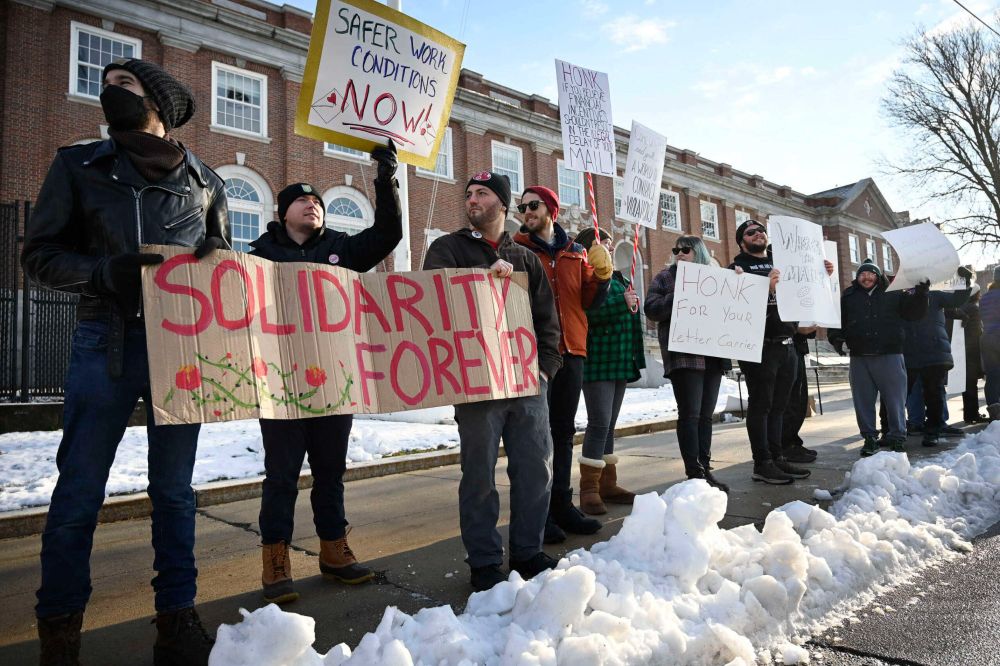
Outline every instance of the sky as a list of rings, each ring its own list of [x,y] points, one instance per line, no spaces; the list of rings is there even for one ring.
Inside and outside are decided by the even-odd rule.
[[[614,125],[628,129],[633,119],[667,136],[669,144],[808,194],[873,177],[894,211],[910,210],[912,218],[942,219],[948,211],[930,204],[905,181],[892,178],[883,163],[898,159],[909,147],[905,134],[890,125],[879,110],[889,76],[901,64],[902,42],[922,28],[940,30],[972,20],[953,0],[843,0],[835,4],[787,0],[716,0],[701,3],[660,0],[578,0],[491,3],[468,0],[402,0],[403,12],[467,44],[463,66],[507,87],[556,100],[554,59],[609,73]],[[966,0],[962,3],[987,21],[997,13],[997,1]],[[997,259],[963,251],[962,258],[979,266]],[[290,0],[290,4],[314,12],[314,0]]]

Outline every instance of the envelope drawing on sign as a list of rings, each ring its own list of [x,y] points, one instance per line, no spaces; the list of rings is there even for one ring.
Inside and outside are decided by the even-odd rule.
[[[341,113],[341,104],[342,98],[340,92],[336,89],[332,89],[314,101],[312,108],[321,119],[328,125]]]
[[[420,134],[428,146],[432,145],[436,139],[436,133],[433,124],[428,121],[421,127]]]

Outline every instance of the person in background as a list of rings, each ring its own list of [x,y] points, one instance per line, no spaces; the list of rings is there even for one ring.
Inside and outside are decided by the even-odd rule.
[[[993,280],[989,285],[986,292],[980,299],[980,315],[983,325],[983,334],[980,340],[980,348],[985,378],[985,396],[989,418],[993,420],[1000,420],[1000,265],[994,269]]]
[[[633,504],[635,494],[617,485],[617,457],[614,453],[614,431],[627,384],[640,379],[640,370],[646,366],[637,295],[628,280],[617,269],[612,275],[607,296],[603,303],[587,310],[588,327],[587,354],[583,370],[583,392],[588,419],[580,461],[580,507],[586,514],[599,515],[607,513],[605,503]],[[594,228],[588,227],[577,235],[575,241],[588,252],[595,240]],[[602,229],[600,233],[602,243],[610,252],[612,236]]]
[[[262,583],[264,600],[280,604],[299,598],[293,587],[289,552],[294,526],[295,505],[303,459],[308,455],[313,481],[310,498],[316,532],[320,540],[319,568],[324,577],[353,585],[371,580],[374,572],[359,563],[347,541],[348,523],[345,515],[343,479],[353,418],[351,413],[295,419],[260,419],[265,457],[265,473],[259,518],[262,546]],[[265,233],[251,243],[252,255],[276,262],[310,262],[337,266],[362,273],[369,271],[389,255],[402,238],[402,221],[398,193],[396,148],[390,139],[388,147],[375,148],[371,155],[377,164],[375,217],[373,226],[353,235],[327,228],[324,222],[326,209],[318,191],[308,183],[293,183],[278,193],[278,220],[270,223]]]
[[[815,337],[815,332],[807,335],[797,332],[793,337],[793,345],[797,358],[797,368],[795,381],[791,390],[790,398],[783,415],[782,452],[786,460],[791,463],[802,463],[806,464],[814,462],[817,457],[817,451],[804,447],[804,442],[799,434],[808,410],[808,379],[805,360],[809,353],[808,340]]]
[[[644,309],[647,318],[656,322],[664,369],[664,376],[671,381],[678,412],[677,438],[687,477],[691,479],[702,479],[724,492],[730,491],[728,485],[720,481],[712,474],[710,465],[712,436],[712,422],[723,374],[731,369],[731,362],[727,359],[675,352],[668,350],[669,331],[674,299],[675,284],[679,263],[688,262],[709,265],[711,258],[702,240],[695,236],[680,236],[672,250],[674,262],[658,274],[652,281],[645,300]]]
[[[972,287],[969,301],[960,308],[965,318],[962,322],[966,352],[966,388],[963,394],[963,420],[968,424],[982,423],[988,420],[979,410],[979,396],[978,381],[984,376],[980,342],[983,331],[983,325],[980,312],[981,287],[974,283]]]

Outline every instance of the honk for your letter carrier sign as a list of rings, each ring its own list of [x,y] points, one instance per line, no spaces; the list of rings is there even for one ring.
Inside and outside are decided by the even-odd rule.
[[[433,170],[439,145],[445,134],[465,48],[463,44],[399,12],[371,0],[318,0],[304,77],[297,108],[295,130],[298,134],[366,151],[393,138],[402,161]]]
[[[373,413],[538,394],[537,350],[524,274],[499,279],[480,269],[451,269],[406,273],[356,273],[342,268],[308,263],[276,263],[236,252],[218,251],[201,261],[195,260],[190,249],[152,245],[147,250],[165,255],[164,263],[143,268],[143,286],[153,405],[157,423],[191,423],[253,418],[295,418],[359,412]]]

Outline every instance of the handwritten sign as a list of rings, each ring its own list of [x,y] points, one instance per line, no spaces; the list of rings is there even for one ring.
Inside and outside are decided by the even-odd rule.
[[[953,245],[936,226],[930,223],[923,223],[881,233],[900,257],[899,268],[893,281],[887,291],[892,291],[910,288],[925,280],[935,283],[951,279],[960,264],[959,256]]]
[[[933,291],[961,291],[966,289],[966,280],[956,272],[956,273],[949,278],[945,280],[937,282],[931,285],[930,290]]]
[[[747,273],[738,275],[732,270],[689,262],[678,262],[667,350],[715,357],[760,362],[763,342],[769,284],[768,278]]]
[[[965,322],[955,322],[954,331],[951,342],[951,350],[954,365],[948,373],[946,388],[946,394],[951,395],[963,393],[966,389],[966,352],[964,328]]]
[[[769,236],[772,242],[773,264],[782,273],[776,289],[776,297],[779,315],[782,321],[801,322],[822,322],[826,325],[839,327],[840,321],[839,295],[835,296],[831,290],[829,277],[824,264],[825,254],[822,227],[802,219],[784,216],[770,216],[769,221]]]
[[[401,13],[372,0],[318,0],[294,129],[300,135],[335,143],[367,152],[391,138],[397,144],[400,160],[428,169],[434,168],[437,152],[447,127],[465,48],[463,44]]]
[[[481,269],[454,269],[401,273],[356,273],[340,267],[308,263],[274,263],[242,253],[219,251],[198,262],[188,249],[171,246],[149,246],[147,251],[164,254],[166,261],[143,269],[143,288],[155,422],[170,424],[262,418],[285,419],[360,412],[375,413],[538,394],[537,349],[524,273],[502,280]]]
[[[614,134],[610,98],[609,82],[607,74],[579,67],[563,61],[555,60],[565,164],[568,169],[613,177],[617,175]]]
[[[653,229],[657,229],[657,221],[659,214],[659,200],[667,141],[665,137],[633,120],[631,129],[629,147],[625,170],[621,209],[619,217]]]

